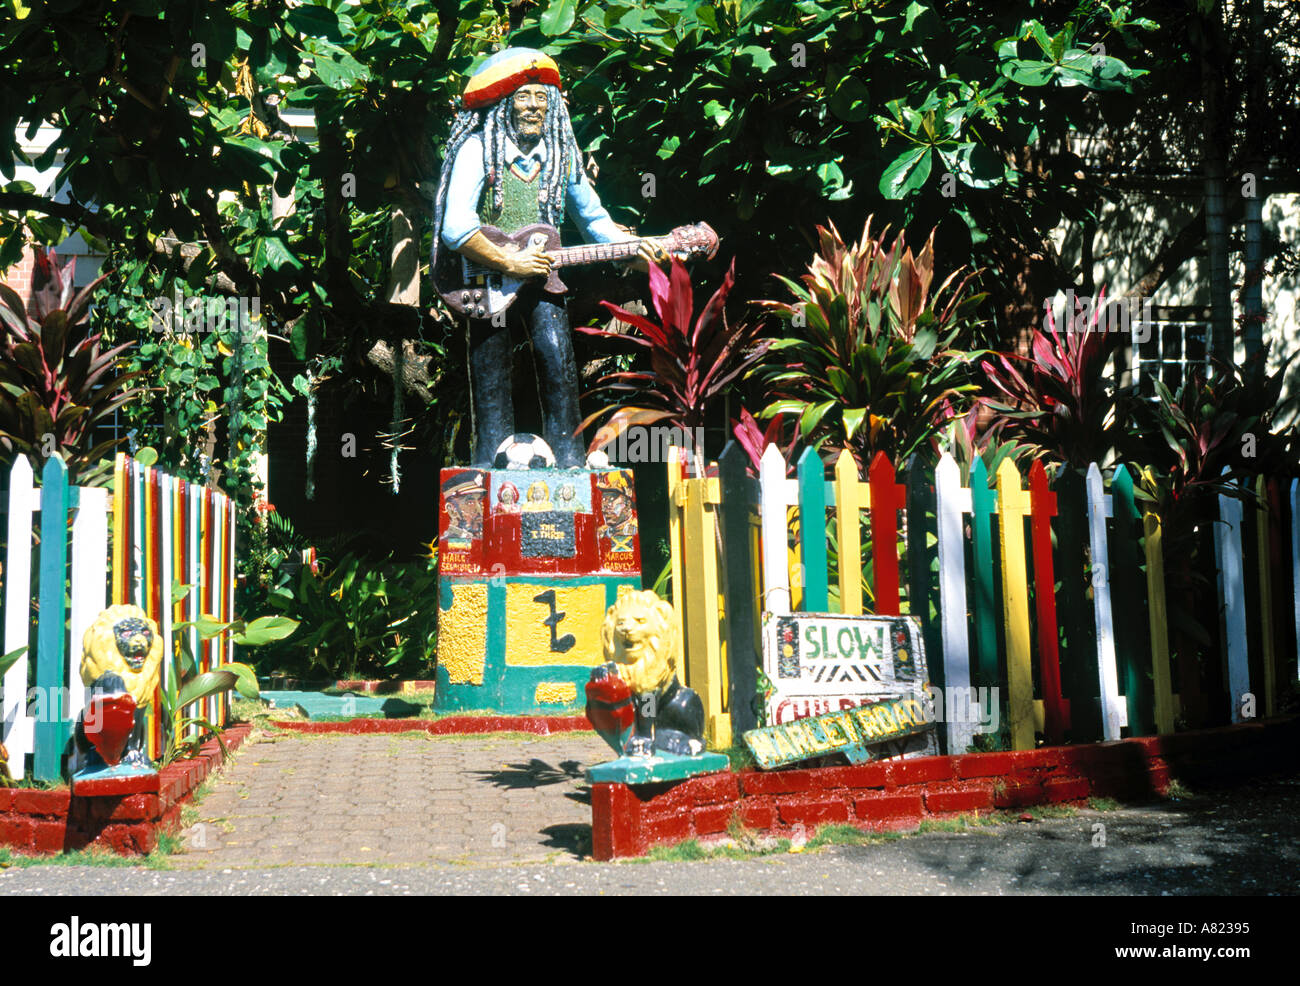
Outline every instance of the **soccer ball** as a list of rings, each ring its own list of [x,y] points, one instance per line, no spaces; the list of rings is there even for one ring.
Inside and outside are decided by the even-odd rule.
[[[517,433],[509,437],[498,447],[494,460],[494,469],[512,469],[517,470],[547,468],[554,468],[556,464],[554,453],[543,439],[537,435],[526,433]]]

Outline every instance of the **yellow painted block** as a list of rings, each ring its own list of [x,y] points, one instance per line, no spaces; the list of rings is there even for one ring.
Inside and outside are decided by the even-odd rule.
[[[438,643],[438,662],[448,673],[450,684],[483,684],[486,649],[487,609],[487,586],[482,584],[453,585],[451,609],[441,612]]]
[[[539,583],[513,583],[506,586],[506,664],[512,666],[544,666],[561,665],[595,667],[603,662],[600,632],[606,610],[606,590],[603,584],[571,586],[550,586]],[[554,608],[549,600],[538,601],[536,597],[554,592]],[[553,612],[564,616],[552,626],[547,623]]]
[[[576,701],[577,693],[576,684],[572,682],[546,682],[536,685],[534,700],[537,704],[570,704]]]

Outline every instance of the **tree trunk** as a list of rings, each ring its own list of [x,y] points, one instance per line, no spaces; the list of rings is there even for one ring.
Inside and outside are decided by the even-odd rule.
[[[1262,294],[1263,260],[1262,214],[1264,173],[1266,162],[1262,139],[1268,113],[1267,63],[1263,56],[1263,33],[1262,0],[1248,0],[1248,80],[1246,111],[1246,161],[1242,192],[1245,199],[1245,273],[1242,293],[1244,350],[1247,363],[1262,349],[1264,316]],[[1261,364],[1258,371],[1262,374],[1264,368]]]
[[[1211,311],[1210,354],[1227,362],[1234,361],[1233,314],[1229,268],[1228,227],[1224,186],[1229,128],[1226,124],[1223,95],[1224,76],[1221,5],[1217,2],[1202,19],[1201,67],[1205,141],[1203,164],[1206,204],[1206,221]]]

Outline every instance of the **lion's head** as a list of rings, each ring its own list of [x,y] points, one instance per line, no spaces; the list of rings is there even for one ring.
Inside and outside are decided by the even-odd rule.
[[[668,684],[676,670],[678,643],[673,608],[652,591],[633,591],[625,594],[607,610],[601,634],[605,660],[618,664],[619,674],[636,693],[658,691]]]
[[[135,605],[114,605],[102,611],[84,634],[81,673],[82,680],[88,687],[104,673],[113,672],[120,676],[139,707],[151,702],[158,684],[164,645],[157,624]]]

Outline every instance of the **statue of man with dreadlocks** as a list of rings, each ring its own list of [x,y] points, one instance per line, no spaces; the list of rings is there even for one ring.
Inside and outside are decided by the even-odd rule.
[[[579,425],[577,374],[564,297],[545,291],[539,280],[549,274],[554,259],[538,244],[511,253],[489,240],[480,229],[487,224],[510,234],[538,222],[558,227],[567,213],[588,243],[626,241],[629,234],[615,225],[585,176],[554,61],[539,50],[510,47],[487,58],[470,78],[445,151],[435,207],[435,267],[439,248],[451,249],[483,268],[531,280],[510,309],[526,322],[533,345],[543,413],[543,435],[560,468],[581,467],[584,461]],[[509,321],[503,317],[469,321],[469,362],[474,435],[473,466],[489,469],[497,446],[514,432]],[[658,262],[668,256],[659,244],[647,239],[640,246],[638,263]]]

